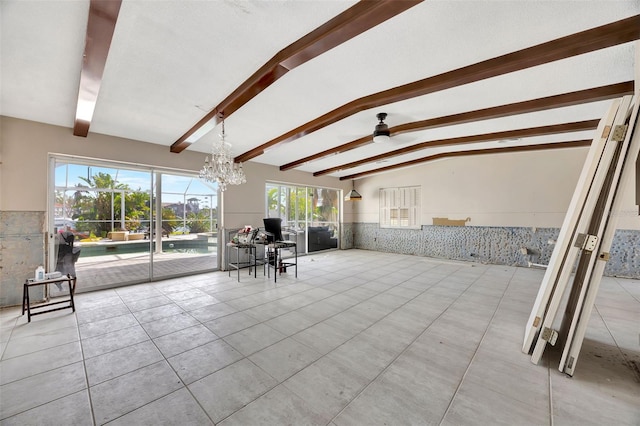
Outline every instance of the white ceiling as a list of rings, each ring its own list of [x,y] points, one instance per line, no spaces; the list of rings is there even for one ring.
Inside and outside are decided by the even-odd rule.
[[[107,61],[90,131],[162,145],[169,147],[278,52],[356,3],[352,1],[123,0]],[[639,14],[640,1],[426,1],[292,70],[226,119],[227,140],[232,143],[234,155],[239,155],[358,98]],[[357,113],[297,140],[277,146],[252,160],[280,166],[372,133],[378,112],[386,112],[389,126],[632,80],[634,73],[634,43],[628,43]],[[1,0],[1,115],[73,128],[90,1],[43,1]],[[600,118],[610,102],[600,102],[408,133],[393,138],[389,144],[372,144],[299,166],[299,170],[314,172],[425,141]],[[592,131],[557,135],[424,150],[389,159],[384,166],[445,151],[591,139]],[[191,145],[188,150],[208,152],[212,140],[219,132],[219,127]],[[378,162],[330,174],[338,177],[382,167]]]

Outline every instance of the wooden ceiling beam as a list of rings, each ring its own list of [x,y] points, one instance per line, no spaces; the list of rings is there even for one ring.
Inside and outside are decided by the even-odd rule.
[[[73,132],[75,136],[87,137],[89,131],[102,81],[105,66],[121,5],[121,0],[91,0],[90,5],[80,79],[78,97]]]
[[[369,163],[429,148],[445,146],[466,144],[484,142],[518,138],[548,135],[580,131],[592,130],[596,128],[600,119],[590,120],[552,125],[521,129],[498,132],[454,138],[444,139],[424,142],[409,146],[385,153],[327,169],[313,173],[314,176],[319,176],[360,166]]]
[[[219,119],[218,113],[223,112],[226,119],[244,105],[292,69],[316,57],[422,2],[423,0],[383,0],[379,1],[361,1],[279,52],[228,96],[201,119],[169,147],[171,152],[180,153],[192,143],[187,141],[190,136],[207,123],[214,120],[217,125]]]
[[[620,83],[577,91],[520,102],[424,120],[399,125],[388,128],[392,135],[472,122],[514,115],[541,111],[616,98],[634,93],[634,81],[629,81]],[[289,170],[316,160],[346,152],[372,143],[372,136],[368,135],[347,143],[280,166],[281,171]]]
[[[360,98],[339,107],[321,116],[236,157],[235,161],[244,162],[263,154],[265,150],[279,144],[287,143],[362,111],[405,100],[470,83],[575,56],[640,39],[640,14],[625,19],[570,35],[454,70]]]
[[[367,171],[346,176],[340,177],[340,180],[350,180],[374,174],[415,165],[439,159],[463,156],[491,154],[495,154],[544,150],[583,147],[591,146],[592,140],[579,140],[577,141],[561,142],[510,147],[498,148],[491,148],[440,153],[429,156],[416,159],[401,163]]]

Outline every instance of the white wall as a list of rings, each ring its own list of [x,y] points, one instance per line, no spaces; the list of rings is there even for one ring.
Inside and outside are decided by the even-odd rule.
[[[184,170],[198,171],[203,165],[205,154],[186,150],[179,154],[171,153],[168,147],[91,133],[85,138],[73,136],[72,129],[0,116],[0,174],[3,178],[0,182],[0,211],[47,211],[47,154],[55,153],[173,168]],[[244,167],[247,178],[247,184],[229,187],[223,196],[226,214],[223,220],[227,227],[239,227],[245,224],[261,226],[264,215],[265,180],[327,187],[346,190],[351,188],[351,182],[341,182],[337,178],[327,177],[314,178],[311,174],[295,171],[280,172],[278,167],[249,162]],[[351,206],[347,204],[348,215],[350,218]]]
[[[0,189],[0,211],[45,211],[47,207],[47,185],[48,153],[56,153],[150,165],[164,166],[186,170],[196,170],[205,155],[188,151],[181,154],[170,153],[168,147],[90,133],[87,138],[72,136],[72,129],[5,117],[1,117],[2,155],[2,170],[3,178]]]
[[[470,217],[469,226],[556,227],[561,226],[589,148],[569,148],[556,150],[458,157],[428,162],[416,167],[408,168],[356,180],[356,188],[363,196],[363,201],[356,206],[358,222],[379,223],[379,204],[378,189],[386,187],[419,185],[422,189],[422,225],[431,225],[434,217],[447,217],[451,219],[463,219]],[[633,184],[628,184],[624,191],[624,210],[619,217],[618,229],[640,229],[640,221],[635,204]]]

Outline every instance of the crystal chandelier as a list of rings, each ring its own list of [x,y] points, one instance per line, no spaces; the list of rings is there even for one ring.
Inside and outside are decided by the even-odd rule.
[[[225,135],[224,118],[221,113],[222,123],[222,131],[219,140],[213,142],[211,154],[211,162],[206,156],[204,165],[199,174],[200,178],[211,183],[217,182],[221,191],[225,191],[228,185],[238,185],[246,183],[246,177],[242,167],[242,163],[235,163],[231,154],[231,145],[225,141]]]

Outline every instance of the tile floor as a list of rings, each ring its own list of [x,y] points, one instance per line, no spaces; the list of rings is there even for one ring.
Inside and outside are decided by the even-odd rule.
[[[120,285],[124,282],[131,283],[148,281],[150,257],[148,253],[131,253],[129,254],[109,255],[86,257],[81,256],[75,266],[76,274],[82,281],[82,291],[92,291]],[[215,268],[217,264],[217,253],[204,254],[194,253],[171,253],[153,254],[154,273],[155,277],[171,277],[176,275],[209,271]]]
[[[542,270],[442,261],[418,257],[353,250],[312,255],[301,258],[297,280],[291,270],[275,283],[243,273],[240,283],[220,272],[77,295],[77,312],[61,311],[34,317],[29,324],[18,308],[0,310],[0,425],[259,425],[429,425],[640,425],[640,280],[604,279],[575,375],[571,379],[557,370],[559,355],[548,349],[541,365],[533,365],[521,349],[524,327],[543,275]]]

